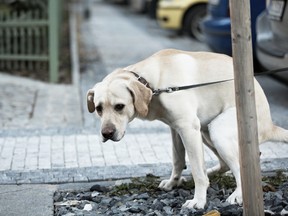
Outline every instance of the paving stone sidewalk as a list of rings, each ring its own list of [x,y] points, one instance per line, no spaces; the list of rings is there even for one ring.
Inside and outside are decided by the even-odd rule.
[[[0,164],[0,184],[23,183],[50,183],[77,182],[142,176],[149,173],[165,176],[169,175],[171,168],[171,143],[170,134],[166,133],[141,133],[137,134],[127,134],[124,139],[117,143],[112,142],[100,143],[98,135],[88,134],[85,135],[81,134],[42,136],[7,137],[0,138],[0,147],[1,151]],[[282,169],[287,170],[288,164],[287,155],[288,149],[288,145],[280,143],[266,143],[261,146],[262,170]],[[210,167],[216,163],[216,157],[205,147],[205,158],[207,166]],[[184,173],[189,174],[189,169]]]
[[[93,15],[91,19],[81,24],[80,32],[84,47],[91,61],[86,63],[81,75],[80,86],[66,85],[56,85],[0,74],[0,184],[25,183],[56,183],[89,181],[142,176],[148,173],[164,176],[169,175],[171,170],[171,140],[168,127],[158,121],[150,122],[135,120],[129,126],[125,136],[120,142],[115,143],[111,142],[101,143],[99,139],[99,121],[94,115],[87,112],[85,97],[87,89],[91,87],[115,67],[124,66],[142,59],[160,49],[171,47],[181,49],[189,48],[197,50],[207,50],[207,47],[196,42],[191,43],[190,39],[180,41],[167,39],[156,40],[158,33],[155,26],[149,22],[148,26],[150,31],[155,31],[154,35],[150,35],[144,30],[128,22],[126,15],[112,7],[99,1],[93,4]],[[283,100],[287,91],[283,87],[269,79],[263,78],[261,82],[266,93],[271,104],[272,116],[277,123],[286,128],[288,127],[287,100]],[[262,171],[288,168],[288,145],[280,143],[266,143],[261,146]],[[207,166],[215,164],[217,158],[205,147],[205,158]],[[142,37],[135,40],[129,36],[137,35]],[[152,43],[140,43],[140,39],[145,41],[148,40]],[[127,51],[128,44],[134,50]],[[119,31],[116,26],[121,26],[123,31]],[[272,91],[269,85],[275,85]],[[188,167],[185,174],[190,172]],[[91,53],[95,53],[91,58]]]
[[[51,84],[19,77],[8,75],[0,72],[0,99],[1,97],[0,106],[0,129],[1,127],[0,136],[5,134],[9,131],[11,135],[18,135],[20,130],[39,129],[62,128],[82,127],[82,113],[80,103],[80,97],[79,90],[76,86],[68,85]]]

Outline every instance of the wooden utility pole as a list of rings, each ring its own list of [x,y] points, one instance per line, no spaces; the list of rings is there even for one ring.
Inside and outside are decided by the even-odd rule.
[[[234,66],[235,88],[237,112],[240,160],[243,202],[243,210],[245,216],[264,216],[263,195],[261,185],[261,176],[259,152],[256,107],[255,103],[254,80],[253,65],[252,42],[251,29],[250,6],[250,0],[230,0],[231,28],[232,37],[233,59]]]

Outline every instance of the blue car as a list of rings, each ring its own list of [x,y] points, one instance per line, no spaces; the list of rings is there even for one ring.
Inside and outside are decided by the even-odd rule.
[[[231,31],[231,26],[229,6],[229,0],[209,0],[208,7],[208,14],[205,18],[201,25],[202,30],[205,38],[205,41],[212,51],[225,54],[232,56]],[[254,50],[256,39],[256,19],[259,14],[265,9],[265,0],[254,0],[250,1],[251,7],[251,16],[252,36],[253,50]]]

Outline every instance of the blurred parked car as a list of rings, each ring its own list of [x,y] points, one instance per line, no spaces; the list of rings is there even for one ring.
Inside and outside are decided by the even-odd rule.
[[[232,56],[231,31],[231,26],[229,6],[229,0],[209,0],[208,7],[208,13],[201,25],[202,30],[205,37],[205,41],[208,45],[214,52],[222,53]],[[265,0],[250,0],[251,16],[251,23],[252,39],[253,47],[255,47],[256,37],[256,19],[259,14],[265,9]]]
[[[149,17],[155,19],[156,17],[156,13],[158,6],[158,4],[159,0],[147,0],[148,2],[148,11]]]
[[[198,40],[202,42],[204,38],[200,27],[200,23],[206,15],[206,8],[208,0],[160,0],[158,4],[157,14],[157,18],[159,23],[161,27],[169,29],[178,30],[183,30]]]
[[[134,11],[139,13],[143,13],[147,11],[148,1],[149,0],[130,0],[129,5],[130,3],[130,8]]]
[[[125,5],[129,3],[129,0],[108,0],[109,2],[114,3],[121,4],[125,4]]]
[[[261,13],[257,20],[257,56],[260,63],[265,68],[270,70],[288,67],[288,0],[271,0],[267,7],[267,10]],[[288,81],[288,72],[276,74],[280,76]]]
[[[129,3],[132,10],[132,11],[140,13],[145,13],[147,12],[150,18],[156,18],[156,11],[158,3],[158,0],[130,0]]]

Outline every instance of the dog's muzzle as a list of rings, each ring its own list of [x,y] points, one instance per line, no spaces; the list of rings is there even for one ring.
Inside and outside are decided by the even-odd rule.
[[[114,125],[110,125],[105,127],[101,130],[102,137],[103,135],[104,141],[110,140],[108,139],[114,140],[115,135],[116,131],[116,129]]]

